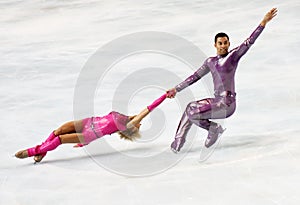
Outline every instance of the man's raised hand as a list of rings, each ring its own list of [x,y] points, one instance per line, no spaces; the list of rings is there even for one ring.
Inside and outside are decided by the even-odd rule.
[[[278,12],[277,8],[272,8],[264,17],[261,23],[262,26],[266,26],[266,24],[270,21],[277,15],[277,10]]]

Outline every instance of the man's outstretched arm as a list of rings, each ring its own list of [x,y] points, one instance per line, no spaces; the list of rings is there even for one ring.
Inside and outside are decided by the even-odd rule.
[[[208,73],[210,72],[210,70],[207,64],[207,59],[204,63],[197,71],[182,82],[174,87],[175,88],[172,88],[167,91],[166,92],[166,97],[169,98],[173,98],[175,97],[177,92],[179,92],[189,86],[193,84],[199,80]]]
[[[240,46],[234,49],[233,50],[234,55],[233,60],[235,61],[239,61],[240,59],[249,49],[255,42],[264,29],[267,23],[273,19],[277,14],[277,9],[275,8],[273,8],[266,14],[259,25],[253,32],[250,36],[250,37],[245,40]]]

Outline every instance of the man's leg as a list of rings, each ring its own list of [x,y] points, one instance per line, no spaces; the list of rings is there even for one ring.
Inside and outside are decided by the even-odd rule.
[[[232,114],[235,108],[235,103],[229,106],[223,103],[222,99],[212,98],[208,98],[202,100],[196,101],[189,103],[183,115],[177,130],[174,142],[172,143],[171,148],[174,152],[179,152],[183,145],[185,141],[186,136],[192,124],[194,124],[202,128],[208,130],[209,134],[205,143],[205,146],[208,147],[212,145],[216,141],[219,136],[224,130],[220,125],[216,123],[209,120],[210,119],[222,119]]]
[[[209,114],[211,112],[212,108],[211,103],[212,99],[210,98],[206,99],[204,99],[202,100],[196,101],[189,103],[186,109],[186,111],[188,115],[190,121],[199,127],[200,127],[208,131],[211,125],[211,121],[209,119],[211,118]]]
[[[209,102],[210,99],[202,99],[204,100],[196,101],[192,102],[188,104],[184,113],[183,114],[176,132],[175,139],[171,144],[171,148],[173,152],[178,153],[183,146],[184,145],[187,134],[191,127],[193,123],[198,126],[204,129],[209,130],[209,129],[211,122],[207,119],[201,119],[200,116],[202,112],[206,112],[210,110],[211,108]]]
[[[206,99],[190,103],[189,110],[189,118],[192,122],[198,126],[208,130],[208,136],[205,142],[205,146],[208,147],[212,146],[217,140],[224,131],[224,129],[217,123],[211,121],[208,119],[224,119],[232,115],[235,110],[235,100],[232,98],[209,98]]]
[[[183,114],[177,129],[176,133],[175,138],[171,145],[171,150],[176,153],[180,151],[181,147],[184,145],[186,136],[192,125],[192,123],[189,119],[187,114],[186,111]]]

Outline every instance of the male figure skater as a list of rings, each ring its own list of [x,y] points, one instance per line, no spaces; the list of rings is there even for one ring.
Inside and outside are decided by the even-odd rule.
[[[214,89],[214,97],[192,102],[188,104],[184,113],[183,114],[176,133],[175,138],[171,145],[171,149],[176,153],[180,151],[185,142],[186,137],[190,128],[194,124],[208,131],[208,136],[205,142],[207,148],[213,145],[224,131],[220,124],[217,124],[209,119],[223,119],[229,117],[234,113],[236,106],[236,97],[234,81],[234,77],[237,66],[240,59],[249,49],[254,43],[265,27],[267,23],[277,15],[277,9],[273,8],[266,14],[261,22],[248,39],[247,39],[239,46],[230,51],[228,51],[230,44],[228,35],[224,33],[218,33],[215,37],[215,47],[217,52],[217,56],[208,58],[198,70],[184,81],[173,88],[167,91],[167,98],[174,98],[177,92],[179,92],[196,82],[209,72],[212,74]]]

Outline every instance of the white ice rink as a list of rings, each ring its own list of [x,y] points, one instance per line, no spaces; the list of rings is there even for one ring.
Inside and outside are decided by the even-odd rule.
[[[300,83],[299,58],[300,38],[300,2],[296,0],[281,1],[277,0],[265,1],[216,0],[174,1],[168,0],[140,1],[128,0],[120,1],[72,0],[68,1],[54,0],[0,0],[0,103],[1,111],[0,126],[0,205],[81,204],[172,205],[176,204],[197,205],[300,205],[300,199]],[[220,141],[206,161],[200,161],[200,155],[204,152],[203,145],[207,133],[194,127],[185,147],[176,156],[169,149],[186,102],[210,96],[209,79],[191,85],[192,97],[187,95],[188,91],[182,91],[175,100],[168,99],[143,122],[141,132],[149,133],[153,118],[158,114],[161,131],[150,137],[146,134],[139,142],[131,143],[120,140],[116,134],[102,138],[84,148],[73,149],[71,145],[63,145],[48,154],[40,164],[34,165],[31,158],[21,160],[13,157],[15,152],[42,142],[53,129],[74,118],[91,116],[89,112],[77,114],[74,108],[78,100],[74,96],[77,88],[91,89],[83,83],[78,83],[81,72],[92,55],[100,48],[129,34],[159,32],[180,37],[196,46],[207,56],[214,56],[213,37],[220,30],[229,34],[232,49],[243,42],[254,30],[268,10],[274,7],[278,7],[278,16],[271,21],[246,55],[241,59],[236,75],[237,109],[233,116],[221,122],[227,129]],[[138,112],[162,93],[180,82],[158,75],[151,76],[153,72],[147,73],[143,68],[158,68],[176,75],[182,80],[192,74],[193,70],[173,56],[163,53],[153,53],[142,50],[134,55],[125,56],[108,68],[99,63],[94,72],[105,73],[97,82],[93,98],[81,100],[79,105],[89,107],[89,100],[95,102],[92,115],[103,115],[114,109],[131,114]],[[128,102],[117,101],[114,95],[123,89],[127,91],[143,82],[147,86],[135,91]],[[189,55],[189,50],[170,43],[173,50]],[[120,53],[131,46],[124,43],[118,47]],[[155,46],[164,45],[166,39],[158,38]],[[121,99],[128,97],[126,92],[120,92]],[[199,67],[203,61],[203,55],[199,60]]]

